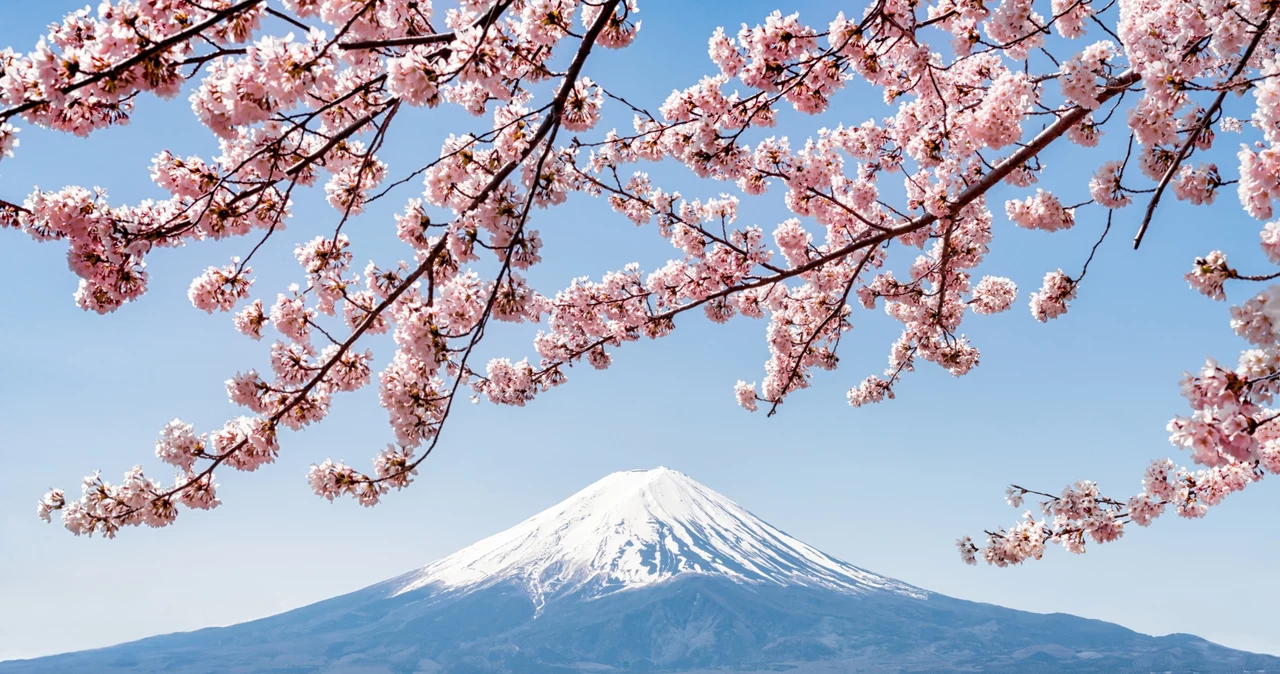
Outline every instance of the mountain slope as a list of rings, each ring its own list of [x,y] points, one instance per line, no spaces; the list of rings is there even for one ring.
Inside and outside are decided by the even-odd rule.
[[[579,594],[581,598],[599,598],[615,592],[638,589],[687,575],[714,575],[742,583],[825,588],[850,593],[883,590],[921,597],[925,592],[836,560],[772,527],[728,499],[676,471],[661,467],[651,470],[614,473],[530,519],[404,577],[400,593],[430,586],[439,590],[473,590],[513,580],[525,585],[532,596],[541,600],[565,594]]]
[[[715,671],[818,673],[924,671],[1049,672],[1280,672],[1280,659],[1234,651],[1191,636],[1149,637],[1112,624],[1064,615],[1040,615],[955,599],[927,592],[836,560],[766,524],[726,498],[675,471],[658,469],[614,474],[515,527],[411,573],[344,596],[254,622],[153,638],[100,650],[0,664],[0,673],[85,671],[196,674],[231,672],[489,673],[676,672],[691,674]]]

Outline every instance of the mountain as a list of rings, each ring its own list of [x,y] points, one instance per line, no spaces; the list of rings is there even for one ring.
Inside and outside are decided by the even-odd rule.
[[[536,605],[570,594],[581,600],[594,600],[625,591],[644,589],[685,576],[714,576],[747,585],[793,586],[856,593],[881,590],[923,598],[927,593],[836,560],[768,525],[732,501],[676,471],[661,467],[653,470],[614,473],[533,518],[397,580],[403,583],[400,594],[428,587],[440,591],[475,591],[511,581],[526,588]]]
[[[829,556],[758,519],[732,501],[676,471],[662,468],[612,474],[555,506],[507,530],[413,572],[344,596],[250,623],[150,638],[109,648],[0,664],[0,674],[39,672],[296,673],[583,674],[617,672],[704,674],[723,672],[826,674],[853,672],[1280,672],[1280,658],[1235,651],[1186,634],[1154,638],[1108,623],[1061,614],[1043,615],[945,597],[859,568]]]

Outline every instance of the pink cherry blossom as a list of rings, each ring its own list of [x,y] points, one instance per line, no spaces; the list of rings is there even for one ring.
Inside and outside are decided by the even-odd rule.
[[[1100,92],[1099,79],[1108,76],[1105,67],[1108,62],[1117,52],[1116,46],[1110,40],[1103,40],[1088,47],[1074,57],[1063,64],[1060,70],[1062,91],[1064,96],[1076,104],[1091,110],[1097,109],[1100,104],[1096,96]]]
[[[194,280],[188,292],[188,297],[196,308],[212,313],[216,310],[228,311],[241,299],[247,296],[253,282],[248,276],[253,270],[248,267],[238,268],[239,258],[233,258],[232,264],[221,268],[211,267],[203,274]]]
[[[1074,224],[1074,210],[1063,207],[1056,197],[1043,190],[1037,190],[1036,195],[1023,201],[1012,200],[1006,203],[1006,214],[1016,224],[1027,229],[1039,229],[1051,232],[1069,228]]]
[[[1185,278],[1193,289],[1215,300],[1225,300],[1224,282],[1234,276],[1234,271],[1228,266],[1226,256],[1220,251],[1213,251],[1207,255],[1196,259],[1192,271],[1186,274]]]
[[[1109,236],[1132,225],[1135,239],[1183,236],[1157,207],[1168,191],[1187,208],[1234,208],[1218,192],[1232,184],[1245,214],[1267,222],[1280,195],[1280,102],[1274,7],[1260,2],[1221,6],[1201,0],[1121,0],[1113,6],[1065,0],[875,4],[872,9],[821,16],[801,3],[708,35],[704,76],[670,82],[668,97],[638,101],[633,83],[600,66],[598,52],[633,45],[641,27],[637,0],[466,0],[443,8],[425,2],[325,0],[183,2],[117,0],[72,13],[23,51],[0,49],[0,159],[45,148],[32,134],[63,132],[84,136],[128,121],[136,103],[179,95],[217,143],[205,156],[156,149],[147,168],[155,198],[128,205],[86,185],[0,196],[0,230],[65,249],[79,307],[104,314],[145,298],[157,256],[177,247],[240,246],[241,258],[200,262],[188,295],[198,309],[226,311],[236,331],[263,344],[265,367],[243,368],[224,382],[229,401],[245,413],[204,434],[178,420],[165,426],[154,452],[179,473],[165,484],[134,467],[116,485],[91,474],[75,499],[56,489],[38,501],[37,514],[80,534],[113,537],[126,526],[168,526],[182,510],[217,507],[216,470],[254,471],[279,457],[281,428],[300,431],[322,421],[345,394],[375,385],[390,424],[369,469],[317,456],[307,479],[318,496],[374,505],[410,483],[443,434],[459,392],[477,402],[534,408],[551,390],[631,356],[633,341],[662,339],[700,316],[722,328],[757,330],[768,353],[761,373],[732,384],[738,406],[778,414],[794,392],[840,379],[853,408],[895,399],[903,379],[928,366],[962,377],[980,365],[985,347],[965,326],[1012,307],[1020,278],[988,252],[1017,239],[998,218],[1049,234],[1087,223],[1048,251],[1063,258],[1028,298],[1035,320],[1057,318],[1092,292],[1124,294],[1113,277],[1086,273]],[[1169,439],[1199,468],[1153,463],[1136,495],[1112,498],[1088,480],[1056,493],[1010,488],[1009,504],[1040,500],[1040,507],[979,543],[958,541],[962,559],[1006,566],[1040,558],[1051,543],[1073,552],[1121,539],[1129,522],[1146,527],[1167,511],[1195,518],[1280,466],[1280,436],[1271,407],[1280,388],[1280,294],[1270,287],[1222,314],[1247,345],[1231,368],[1212,360],[1182,379],[1186,405],[1168,424]],[[563,217],[563,204],[595,196],[608,206],[603,215],[663,241],[661,246],[596,251]],[[1187,283],[1212,299],[1225,299],[1227,284],[1271,281],[1275,271],[1231,268],[1223,251],[1195,259]],[[842,357],[856,325],[879,320],[894,326],[883,365],[860,371]],[[440,150],[407,172],[381,155],[418,128],[441,132]],[[590,265],[555,287],[541,265],[575,246],[620,267]],[[494,353],[492,335],[525,329],[535,336],[528,353]],[[308,210],[303,234],[292,240],[295,200],[323,193],[326,210]],[[658,82],[672,75],[624,51],[609,57]],[[1280,264],[1280,225],[1259,227],[1265,260]],[[384,223],[366,213],[379,199],[401,199]],[[298,264],[274,268],[280,251],[293,251]],[[787,214],[761,223],[768,200]],[[1224,148],[1217,133],[1239,133],[1238,142]],[[1114,217],[1137,200],[1134,218]],[[867,94],[884,108],[868,114]]]
[[[1069,306],[1069,302],[1076,297],[1077,284],[1060,270],[1045,275],[1041,289],[1030,296],[1030,303],[1031,311],[1036,320],[1043,322],[1060,316],[1066,312]]]
[[[735,397],[739,405],[749,411],[753,412],[757,410],[757,397],[756,388],[754,383],[750,384],[740,380],[735,386]]]
[[[1112,161],[1102,165],[1089,184],[1090,194],[1095,201],[1107,208],[1120,208],[1131,204],[1131,197],[1123,192],[1121,181],[1123,164],[1118,161]]]
[[[0,159],[14,156],[14,149],[18,146],[20,142],[17,136],[19,129],[7,123],[0,123]]]
[[[1017,286],[1009,279],[1001,277],[986,276],[973,288],[973,298],[969,303],[975,313],[986,315],[1002,312],[1008,309],[1016,299],[1017,293]]]

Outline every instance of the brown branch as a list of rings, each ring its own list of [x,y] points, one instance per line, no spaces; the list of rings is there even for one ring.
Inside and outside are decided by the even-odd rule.
[[[346,51],[371,49],[400,46],[410,46],[436,44],[450,42],[456,39],[456,34],[452,32],[421,36],[416,36],[378,40],[353,41],[339,44],[339,49]]]
[[[344,51],[374,49],[389,47],[437,44],[451,42],[456,39],[456,32],[451,32],[420,36],[410,36],[378,40],[368,40],[339,43],[339,48]],[[493,5],[472,23],[472,27],[490,24],[510,6],[512,0],[501,0]]]
[[[30,213],[32,212],[21,205],[9,202],[3,199],[0,199],[0,210],[8,210],[17,213]]]

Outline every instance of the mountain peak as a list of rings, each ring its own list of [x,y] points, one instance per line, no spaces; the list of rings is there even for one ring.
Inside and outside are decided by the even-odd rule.
[[[395,595],[420,589],[466,592],[511,581],[524,587],[538,606],[552,596],[575,594],[596,598],[693,574],[725,577],[737,583],[821,587],[852,593],[886,591],[922,597],[927,593],[889,578],[881,577],[826,555],[760,520],[737,504],[677,470],[661,467],[612,473],[556,505],[519,524],[396,580]]]
[[[676,470],[658,469],[614,473],[521,524],[415,572],[351,593],[251,623],[157,637],[106,649],[0,664],[3,674],[91,671],[101,674],[204,674],[208,672],[389,671],[554,674],[593,672],[817,672],[886,671],[1005,672],[1163,671],[1170,674],[1280,672],[1280,659],[1230,650],[1190,636],[1149,637],[1115,625],[1058,614],[1033,614],[928,593],[835,560],[771,527],[723,496]]]

